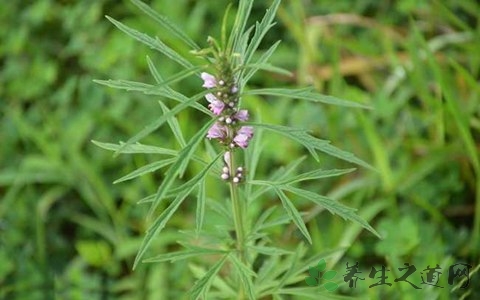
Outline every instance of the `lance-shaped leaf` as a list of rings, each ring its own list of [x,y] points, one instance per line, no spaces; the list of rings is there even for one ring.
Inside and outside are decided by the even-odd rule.
[[[167,121],[175,137],[181,148],[185,147],[186,143],[184,138],[179,124],[177,118],[174,116],[167,120]],[[159,101],[159,105],[160,105],[164,114],[169,112],[170,111],[168,108],[163,102]]]
[[[261,67],[261,66],[265,64],[274,52],[280,43],[280,41],[278,41],[272,45],[254,64],[249,65],[245,66],[245,69],[249,69],[248,73],[241,79],[245,82],[247,82]]]
[[[340,106],[359,108],[372,109],[369,106],[354,102],[342,99],[327,95],[323,95],[316,92],[311,88],[297,89],[273,88],[266,88],[264,89],[257,89],[246,91],[242,94],[259,95],[266,95],[282,97],[295,99],[299,99],[308,101],[328,104]]]
[[[191,68],[192,64],[175,51],[166,45],[157,38],[153,38],[147,35],[127,26],[111,17],[107,16],[105,17],[122,31],[133,38],[150,47],[151,48],[160,52],[169,58],[186,68]]]
[[[243,52],[238,52],[240,46],[241,48],[243,44],[241,42],[242,36],[245,30],[246,24],[252,8],[254,0],[240,0],[238,10],[234,24],[232,28],[232,31],[229,38],[228,45],[227,49],[238,53],[243,54]]]
[[[173,252],[163,254],[150,258],[144,260],[145,263],[160,262],[164,262],[168,261],[170,262],[174,262],[187,259],[193,257],[208,255],[213,255],[224,254],[228,252],[227,250],[212,249],[196,247],[197,248]]]
[[[215,276],[219,272],[226,260],[229,255],[227,254],[220,259],[217,263],[208,270],[202,278],[197,281],[189,292],[191,299],[208,299],[206,295]]]
[[[320,151],[343,160],[354,163],[361,166],[368,168],[372,170],[376,170],[372,166],[360,159],[355,156],[351,153],[340,149],[330,144],[330,141],[318,139],[310,135],[305,129],[301,129],[284,126],[267,124],[261,123],[249,123],[248,124],[256,127],[260,127],[276,132],[302,144],[311,154],[318,162],[319,158],[315,150]]]
[[[205,136],[207,131],[211,126],[215,120],[211,120],[201,129],[197,133],[189,142],[186,147],[181,150],[175,162],[168,170],[165,175],[165,177],[158,189],[156,196],[152,203],[149,212],[150,217],[158,206],[160,202],[168,192],[176,176],[181,173],[182,166],[186,165],[190,160],[192,156],[198,145]],[[200,180],[208,171],[213,165],[216,159],[211,163],[201,172],[191,180],[184,185],[188,184],[193,185],[193,180]]]
[[[251,278],[256,276],[256,274],[242,262],[234,255],[230,255],[228,259],[232,262],[235,269],[246,291],[248,298],[248,299],[253,300],[257,299],[255,295],[255,292],[253,284]]]
[[[136,5],[139,8],[146,14],[175,36],[192,48],[196,50],[200,49],[198,45],[185,33],[178,26],[174,24],[164,16],[157,13],[157,12],[141,1],[137,0],[131,0],[135,6]]]
[[[173,202],[158,216],[148,230],[144,239],[137,254],[133,266],[134,270],[143,257],[154,238],[165,226],[169,220],[176,211],[180,205],[185,199],[192,191],[194,186],[189,189],[185,190],[177,196]]]
[[[295,224],[311,245],[312,241],[311,238],[306,227],[304,222],[300,214],[296,208],[293,204],[283,192],[279,189],[275,187],[274,186],[274,191],[279,197],[282,203],[284,208],[291,219]]]
[[[205,184],[205,179],[202,179],[202,180],[199,185],[197,196],[196,218],[196,231],[199,232],[202,228],[204,222],[205,210],[206,201]]]
[[[134,154],[140,153],[153,154],[161,154],[174,156],[178,155],[178,151],[170,149],[158,147],[157,146],[147,145],[139,143],[132,144],[127,146],[123,145],[126,143],[121,142],[118,144],[100,142],[93,140],[91,142],[99,147],[108,150],[114,151],[119,153]]]
[[[280,181],[275,182],[275,184],[290,184],[303,181],[310,180],[315,180],[325,178],[338,176],[346,174],[356,170],[355,168],[352,168],[348,169],[341,169],[325,170],[321,169],[315,170],[297,175]]]
[[[115,184],[129,180],[143,175],[149,173],[153,172],[172,163],[177,159],[174,158],[169,158],[171,159],[167,159],[159,161],[154,162],[141,167],[122,177],[114,181],[114,185]]]

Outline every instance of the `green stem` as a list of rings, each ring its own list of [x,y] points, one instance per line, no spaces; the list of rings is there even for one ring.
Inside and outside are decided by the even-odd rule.
[[[241,261],[246,265],[245,239],[245,232],[243,215],[243,206],[239,198],[238,193],[238,184],[233,182],[231,179],[230,184],[230,192],[232,203],[232,209],[234,220],[234,224],[236,236],[236,247],[238,255]],[[230,178],[232,179],[235,174],[235,165],[233,151],[227,151],[230,162]],[[244,293],[242,285],[240,285],[239,299],[244,299]]]

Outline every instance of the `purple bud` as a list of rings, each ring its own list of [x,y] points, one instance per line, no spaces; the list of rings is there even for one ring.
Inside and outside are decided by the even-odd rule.
[[[210,93],[205,96],[207,100],[210,104],[208,106],[211,111],[216,115],[220,115],[224,109],[225,108],[225,104],[214,96],[214,95]]]
[[[201,73],[201,77],[205,83],[201,86],[207,88],[212,88],[216,87],[217,82],[214,76],[208,73],[204,72]]]
[[[244,148],[248,147],[248,143],[252,137],[253,135],[253,127],[249,126],[242,126],[237,132],[237,133],[233,140],[239,147]]]
[[[212,139],[218,139],[222,140],[226,137],[227,133],[227,129],[222,125],[217,122],[212,125],[207,134],[207,138]]]
[[[238,120],[241,121],[247,121],[249,119],[249,115],[248,110],[239,110],[233,117]]]

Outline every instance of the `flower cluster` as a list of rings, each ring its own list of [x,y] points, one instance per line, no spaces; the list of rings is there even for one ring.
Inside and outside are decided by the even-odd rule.
[[[208,106],[214,115],[218,117],[217,121],[212,125],[207,134],[207,138],[212,139],[216,139],[222,144],[227,146],[231,149],[238,147],[244,149],[248,147],[249,142],[253,136],[253,127],[249,126],[241,126],[240,123],[249,120],[249,114],[247,110],[238,108],[238,88],[233,80],[225,79],[220,79],[208,73],[204,72],[200,74],[204,82],[202,86],[213,91],[205,96],[209,104]],[[220,178],[227,180],[233,177],[232,181],[236,183],[240,181],[243,175],[243,169],[239,167],[240,171],[237,170],[235,177],[227,165]]]

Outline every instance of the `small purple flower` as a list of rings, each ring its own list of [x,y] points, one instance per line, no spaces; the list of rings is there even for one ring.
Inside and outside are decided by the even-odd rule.
[[[231,89],[231,93],[234,94],[238,92],[238,88],[235,86],[234,85]]]
[[[220,115],[222,112],[225,106],[225,103],[221,101],[212,94],[210,93],[205,96],[207,100],[210,104],[208,106],[212,112],[216,115]]]
[[[248,110],[239,110],[234,116],[233,115],[234,119],[241,121],[247,121],[249,117],[249,115]]]
[[[220,123],[217,122],[213,124],[213,125],[209,130],[207,134],[207,138],[212,139],[218,139],[222,140],[226,137],[227,133],[227,130],[225,126],[220,124]]]
[[[233,140],[239,147],[244,148],[248,147],[248,143],[252,137],[253,135],[253,127],[249,126],[242,126],[237,132],[237,133]]]
[[[212,88],[216,87],[217,83],[216,78],[212,75],[208,73],[204,72],[201,73],[201,77],[205,83],[201,86],[207,88]]]

